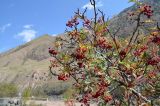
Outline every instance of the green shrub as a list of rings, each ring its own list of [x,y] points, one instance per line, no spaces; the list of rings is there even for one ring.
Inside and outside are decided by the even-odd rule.
[[[12,97],[17,96],[18,92],[17,86],[13,84],[4,83],[0,83],[0,97]]]
[[[34,89],[32,89],[32,96],[39,97],[43,97],[41,98],[46,97],[47,97],[47,95],[44,91],[44,88],[42,87],[38,87]]]
[[[73,93],[74,95],[76,93],[76,91],[73,87],[69,87],[64,93],[63,95],[64,99],[74,99]]]
[[[45,94],[49,96],[61,95],[67,90],[68,86],[69,85],[64,84],[64,85],[60,83],[55,84],[57,85],[47,85],[44,89]]]
[[[26,102],[29,98],[30,96],[31,98],[31,87],[27,87],[27,89],[26,87],[22,94],[24,104],[26,104]]]
[[[44,106],[46,105],[38,104],[34,103],[36,102],[30,102],[29,106]]]

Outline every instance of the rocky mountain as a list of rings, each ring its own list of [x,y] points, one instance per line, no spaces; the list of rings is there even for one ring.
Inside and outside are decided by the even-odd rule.
[[[53,43],[55,39],[55,37],[47,35],[43,35],[45,36],[42,36],[25,44],[10,50],[1,54],[0,55],[0,82],[10,83],[14,83],[15,84],[22,90],[28,86],[36,86],[37,84],[38,83],[47,81],[48,77],[49,69],[50,61],[49,63],[50,57],[48,52],[48,48],[53,46]],[[59,36],[61,36],[60,34]]]
[[[130,19],[128,13],[133,12],[139,7],[135,4],[134,5],[130,7],[125,9],[116,16],[111,19],[109,23],[111,25],[109,25],[111,30],[113,31],[111,32],[115,32],[119,29],[118,33],[116,34],[123,37],[128,36],[132,33],[135,28],[136,24],[136,22],[132,20],[132,22]],[[149,19],[154,21],[152,22],[154,23],[149,23],[145,24],[145,26],[140,28],[140,33],[144,34],[148,33],[148,30],[145,29],[147,29],[155,27],[155,26],[158,21],[160,26],[160,0],[141,0],[142,3],[146,4],[151,6],[153,11],[153,16]],[[147,19],[145,16],[142,16],[141,19],[141,21],[143,21]]]

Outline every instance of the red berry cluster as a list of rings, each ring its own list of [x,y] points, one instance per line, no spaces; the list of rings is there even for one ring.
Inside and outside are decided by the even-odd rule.
[[[96,93],[91,96],[94,98],[98,98],[100,96],[104,95],[104,91],[105,92],[107,87],[109,84],[103,80],[99,83],[98,84],[99,88],[96,92]]]
[[[80,52],[83,53],[87,52],[87,48],[85,47],[80,47],[76,49],[76,52]]]
[[[120,60],[123,60],[126,56],[127,52],[125,50],[121,50],[119,54],[120,58]]]
[[[81,60],[85,58],[85,55],[82,53],[77,53],[76,52],[75,57],[77,60]]]
[[[74,31],[67,33],[73,38],[75,38],[81,34],[77,31],[75,29]]]
[[[77,26],[79,23],[77,17],[74,17],[74,18],[67,22],[66,25],[67,26],[71,28],[74,26]]]
[[[85,106],[89,106],[89,102],[91,98],[91,97],[90,93],[86,93],[88,94],[83,95],[82,100],[81,98],[79,102],[84,103]],[[83,106],[82,104],[81,106]]]
[[[100,37],[102,38],[99,38],[96,44],[96,46],[97,46],[103,49],[111,49],[112,47],[112,45],[108,43],[107,42],[105,38],[104,37]]]
[[[140,56],[142,52],[143,52],[149,48],[147,46],[143,46],[137,50],[133,52],[134,56]]]
[[[152,38],[152,42],[158,45],[160,45],[160,36],[156,36]]]
[[[106,89],[102,87],[97,90],[99,91],[96,91],[96,93],[92,95],[93,98],[97,98],[101,96],[102,95],[104,95],[105,90]]]
[[[86,66],[82,63],[84,62],[79,62],[77,63],[79,68],[82,68]]]
[[[54,56],[58,54],[58,52],[56,50],[49,48],[49,54]]]
[[[142,10],[143,14],[147,16],[149,19],[153,14],[153,10],[152,10],[150,5],[145,5],[140,8]]]
[[[110,96],[105,96],[104,95],[103,100],[107,103],[112,100],[112,97]]]
[[[151,33],[151,35],[148,40],[148,43],[151,43],[152,42],[158,45],[160,45],[160,32],[159,31],[155,31]]]
[[[91,23],[89,19],[84,19],[83,26],[84,26],[88,27],[90,24]]]
[[[147,65],[157,65],[160,61],[160,57],[156,57],[158,58],[151,58],[147,60]]]
[[[81,48],[81,47],[77,49],[76,48],[76,53],[72,55],[78,60],[81,60],[85,58],[85,54],[87,50],[86,48]]]
[[[131,46],[129,46],[127,47],[122,49],[119,53],[120,60],[123,60],[126,56],[128,52],[131,48]]]
[[[69,79],[69,74],[62,73],[58,75],[58,80],[60,80],[65,81]]]
[[[158,74],[154,71],[152,71],[148,73],[148,77],[151,78],[153,78]]]

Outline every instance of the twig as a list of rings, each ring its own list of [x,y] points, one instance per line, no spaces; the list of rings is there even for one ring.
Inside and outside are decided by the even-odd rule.
[[[94,29],[95,29],[97,22],[97,15],[98,15],[96,11],[96,4],[95,0],[90,0],[91,5],[94,7]]]
[[[143,96],[134,89],[132,88],[129,89],[134,93],[134,94],[142,99],[146,102],[152,103],[151,102],[151,101],[147,99],[147,98]]]
[[[137,20],[136,18],[137,22],[136,27],[133,33],[131,38],[130,39],[127,47],[129,47],[133,39],[133,38],[135,35],[140,25],[140,18],[142,14],[142,11],[138,16]]]
[[[158,21],[157,24],[157,28],[160,32],[160,27]]]

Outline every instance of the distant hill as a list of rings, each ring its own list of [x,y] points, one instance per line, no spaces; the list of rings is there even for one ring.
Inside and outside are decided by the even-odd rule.
[[[50,57],[48,52],[48,48],[53,46],[53,42],[55,41],[55,37],[47,35],[44,35],[23,45],[19,46],[1,54],[0,55],[0,82],[11,83],[13,83],[17,85],[20,89],[21,92],[23,90],[30,85],[31,86],[36,87],[36,86],[50,82],[52,83],[50,84],[60,83],[60,81],[54,80],[47,80],[51,77],[48,76],[49,70],[50,61],[49,63]]]
[[[10,50],[0,55],[0,72],[3,72],[3,74],[1,74],[0,81],[6,80],[4,81],[8,82],[16,80],[21,77],[20,75],[16,76],[17,72],[19,74],[24,74],[24,73],[28,74],[35,69],[39,69],[43,70],[45,68],[46,70],[45,66],[39,66],[42,61],[47,61],[47,60],[49,57],[49,55],[47,51],[49,46],[51,46],[52,42],[54,41],[54,37],[46,35],[39,38],[25,44]],[[11,74],[11,76],[6,79],[2,79],[9,74]],[[21,80],[22,82],[24,81],[22,80]]]

